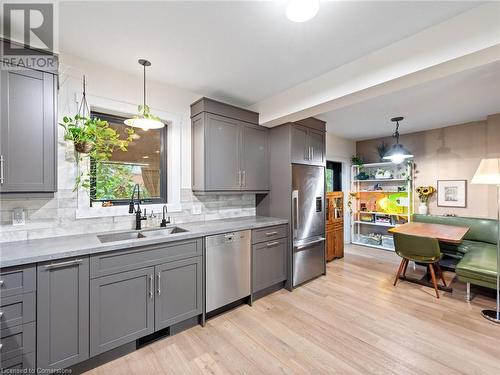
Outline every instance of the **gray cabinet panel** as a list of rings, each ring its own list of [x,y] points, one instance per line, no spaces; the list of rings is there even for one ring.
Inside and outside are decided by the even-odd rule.
[[[92,278],[128,271],[143,267],[149,267],[169,261],[173,261],[202,255],[202,238],[189,239],[191,240],[178,241],[171,243],[160,244],[126,250],[110,252],[92,256],[90,262],[90,274]]]
[[[1,70],[1,100],[0,153],[3,158],[3,183],[0,183],[0,192],[52,192],[57,190],[56,177],[56,114],[55,103],[56,94],[55,75],[48,73],[24,69],[25,70]]]
[[[27,370],[32,372],[27,372],[29,373],[34,373],[35,367],[35,351],[27,354],[22,355],[6,360],[2,359],[0,362],[0,370],[4,373],[14,373],[12,374],[21,373],[26,373],[26,372],[22,372]]]
[[[36,290],[36,271],[34,266],[23,266],[21,267],[17,267],[2,269],[0,273],[0,297],[6,297],[29,292],[32,292]]]
[[[205,146],[206,150],[206,183],[205,190],[210,191],[223,191],[240,190],[240,132],[239,121],[207,113],[206,118],[206,142]]]
[[[201,257],[197,257],[179,261],[168,263],[155,267],[156,283],[155,318],[155,331],[183,321],[202,313],[202,264]]]
[[[154,267],[149,267],[136,270],[90,280],[90,355],[93,356],[127,343],[154,332]]]
[[[89,355],[89,258],[81,258],[42,263],[37,266],[37,280],[38,284],[37,293],[38,300],[37,305],[37,366],[44,369],[55,369],[68,367],[87,359]]]
[[[0,301],[1,304],[0,309],[0,329],[12,328],[18,325],[35,321],[36,315],[36,296],[34,292],[27,293],[9,297],[3,297]]]
[[[311,157],[310,161],[312,164],[323,165],[325,162],[325,133],[320,131],[310,130],[309,133],[309,143],[311,150]]]
[[[291,125],[291,138],[290,155],[292,163],[306,163],[309,157],[309,153],[308,134],[309,130],[305,127],[297,125]]]
[[[242,178],[242,189],[249,191],[262,191],[269,190],[269,170],[268,147],[268,130],[263,128],[259,128],[243,125],[242,128],[242,156],[241,160]]]
[[[287,260],[287,238],[282,238],[282,239],[265,242],[253,246],[253,267],[252,292],[254,293],[283,281],[286,280]]]
[[[33,322],[10,328],[4,329],[0,331],[1,359],[1,361],[7,360],[35,350],[35,322]]]
[[[278,239],[285,238],[288,236],[287,225],[279,225],[275,226],[257,229],[252,230],[252,243],[254,244],[262,242],[266,242],[272,241]]]

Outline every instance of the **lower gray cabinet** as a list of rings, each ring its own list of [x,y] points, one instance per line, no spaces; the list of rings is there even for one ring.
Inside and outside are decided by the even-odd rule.
[[[283,281],[287,278],[286,272],[287,242],[286,238],[268,241],[253,245],[253,274],[252,289],[254,293]]]
[[[44,369],[60,369],[73,365],[89,358],[89,261],[87,257],[54,262],[41,263],[37,267],[37,367]]]
[[[198,315],[202,313],[202,257],[198,257],[167,263],[155,267],[156,275],[156,290],[155,313],[155,331],[164,328]]]
[[[154,332],[154,267],[149,267],[94,279],[90,280],[90,355],[93,356],[130,342]]]

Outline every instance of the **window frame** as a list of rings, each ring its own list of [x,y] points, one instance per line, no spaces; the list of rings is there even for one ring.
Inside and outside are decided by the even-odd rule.
[[[168,140],[168,125],[166,124],[160,131],[160,198],[152,198],[140,199],[140,204],[167,204],[168,200],[168,154],[167,150]],[[90,179],[90,207],[92,207],[93,203],[112,202],[115,206],[128,205],[132,199],[95,199],[96,183],[95,177],[91,172]],[[123,123],[128,117],[103,112],[96,110],[91,110],[90,117],[97,117],[110,123]],[[90,158],[90,171],[95,170],[95,160]],[[123,126],[127,126],[124,123]]]

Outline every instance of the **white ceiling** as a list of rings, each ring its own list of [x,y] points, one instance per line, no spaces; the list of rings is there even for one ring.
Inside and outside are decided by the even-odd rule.
[[[161,81],[207,96],[239,105],[250,105],[282,91],[454,16],[481,3],[457,1],[373,2],[322,2],[318,15],[311,21],[301,24],[289,22],[285,16],[286,1],[244,2],[240,1],[212,2],[77,2],[61,2],[59,8],[60,20],[59,31],[61,52],[84,57],[89,60],[140,75],[137,58],[148,58],[153,64],[148,73],[150,79]],[[357,135],[346,132],[351,138]]]
[[[491,114],[500,113],[500,62],[495,62],[478,68],[466,70],[453,75],[362,102],[330,112],[317,117],[327,121],[327,131],[342,137],[357,140],[367,139],[391,135],[394,129],[389,119],[396,116],[404,116],[405,120],[400,125],[401,134],[408,133],[468,122],[482,119]]]

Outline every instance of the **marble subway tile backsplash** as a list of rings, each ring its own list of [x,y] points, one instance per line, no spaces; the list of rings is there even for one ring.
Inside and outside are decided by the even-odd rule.
[[[40,198],[16,199],[0,198],[0,242],[7,242],[67,235],[132,229],[135,223],[133,215],[83,219],[76,219],[76,213],[78,202],[76,194],[71,190],[60,189],[53,198]],[[181,189],[181,202],[182,208],[181,212],[169,213],[173,223],[178,224],[188,222],[210,220],[255,215],[255,194],[213,195],[196,196],[188,189]],[[12,226],[12,212],[14,208],[23,208],[26,216],[26,225]],[[153,226],[157,223],[143,223],[143,227],[149,225]]]

